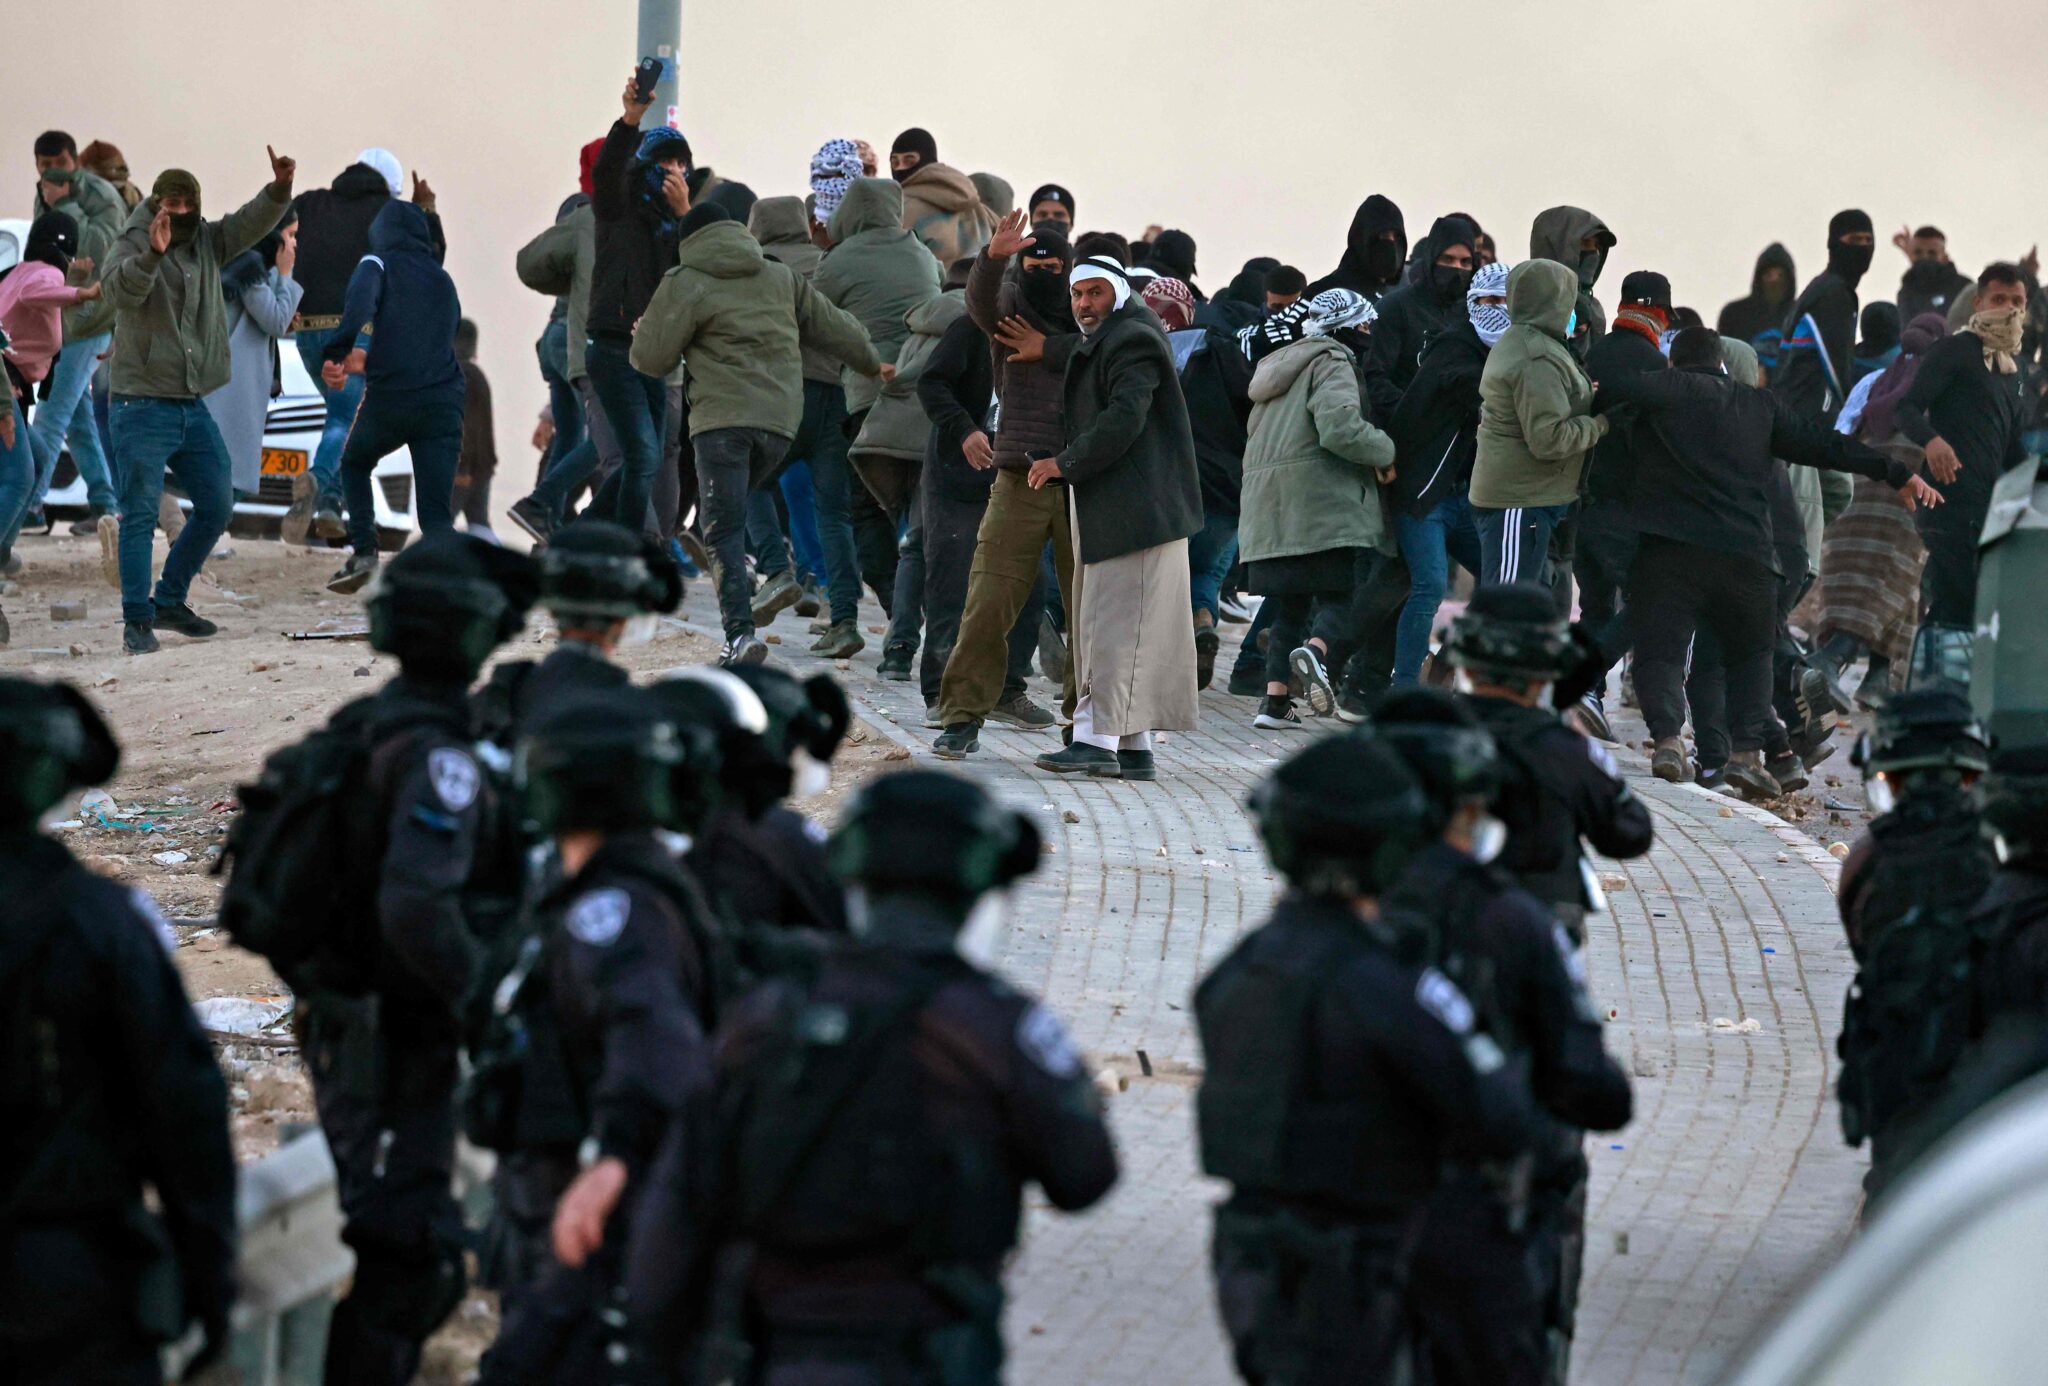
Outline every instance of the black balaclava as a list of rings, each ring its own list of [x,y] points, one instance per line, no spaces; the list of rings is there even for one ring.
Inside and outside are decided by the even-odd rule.
[[[1873,223],[1867,213],[1859,209],[1849,209],[1836,214],[1829,223],[1828,242],[1828,268],[1854,287],[1871,266],[1876,245],[1851,246],[1844,243],[1842,237],[1855,233],[1873,234]]]
[[[1432,294],[1443,308],[1462,308],[1473,275],[1473,271],[1435,265],[1435,260],[1448,246],[1463,245],[1476,252],[1477,226],[1465,218],[1455,215],[1438,218],[1432,227],[1426,246],[1428,257],[1426,271]]]
[[[1034,244],[1021,253],[1023,259],[1059,258],[1059,268],[1028,269],[1020,266],[1019,287],[1022,298],[1046,325],[1066,331],[1074,330],[1067,274],[1073,263],[1075,253],[1064,235],[1059,233],[1055,225],[1048,223],[1034,229]]]
[[[22,256],[23,262],[38,262],[52,266],[62,273],[67,271],[77,251],[79,234],[77,222],[66,212],[51,210],[37,217],[31,226],[24,245]]]
[[[1346,262],[1357,267],[1376,290],[1398,282],[1409,249],[1403,216],[1397,205],[1382,195],[1372,194],[1356,210],[1347,238]],[[1393,232],[1394,240],[1385,239],[1386,232]]]
[[[891,158],[900,153],[913,152],[919,155],[919,163],[908,170],[891,169],[891,176],[900,183],[906,180],[923,167],[936,163],[938,159],[934,137],[923,128],[913,127],[901,133],[891,147]]]
[[[202,223],[203,209],[198,181],[194,175],[182,169],[168,169],[159,175],[152,188],[153,198],[159,199],[167,195],[182,194],[190,198],[194,209],[186,213],[171,214],[171,245],[176,246],[190,243]]]

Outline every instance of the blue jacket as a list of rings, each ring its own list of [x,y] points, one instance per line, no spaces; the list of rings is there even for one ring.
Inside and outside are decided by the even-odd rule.
[[[358,335],[368,331],[366,378],[368,392],[386,398],[445,392],[459,402],[464,382],[453,348],[453,335],[461,312],[453,281],[438,262],[426,215],[416,205],[392,199],[377,213],[369,232],[370,251],[357,264],[349,279],[340,320],[323,353],[324,359],[342,361],[358,343]]]

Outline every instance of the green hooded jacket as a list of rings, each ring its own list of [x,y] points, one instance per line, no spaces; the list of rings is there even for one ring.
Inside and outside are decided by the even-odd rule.
[[[812,216],[803,199],[795,196],[777,196],[758,199],[748,215],[748,229],[760,243],[765,256],[786,265],[808,281],[813,280],[825,252],[811,239]],[[838,359],[809,345],[802,350],[804,380],[839,385],[841,377]]]
[[[1600,218],[1583,208],[1562,205],[1542,211],[1532,223],[1530,258],[1553,260],[1572,271],[1576,283],[1583,254],[1582,242],[1590,237],[1598,243],[1601,269],[1618,239]],[[1591,347],[1607,330],[1606,312],[1592,294],[1590,285],[1577,288],[1576,310],[1579,322],[1571,346],[1582,362]]]
[[[67,196],[54,204],[45,203],[39,185],[34,202],[36,216],[53,209],[70,215],[79,228],[78,258],[93,260],[94,270],[81,282],[91,284],[104,278],[114,246],[128,217],[128,207],[119,192],[101,177],[82,167],[76,170]],[[112,330],[115,309],[103,298],[65,310],[62,319],[66,343],[88,340]]]
[[[919,399],[916,387],[947,328],[967,313],[963,290],[951,290],[924,302],[907,316],[908,335],[895,360],[898,375],[892,383],[882,386],[849,450],[849,461],[886,513],[896,517],[903,513],[920,472],[932,426]]]
[[[566,377],[573,382],[585,376],[584,357],[591,284],[595,255],[595,214],[587,201],[531,240],[516,253],[515,270],[523,285],[537,292],[566,299]]]
[[[1563,505],[1577,500],[1585,456],[1607,431],[1608,419],[1591,415],[1592,385],[1567,343],[1566,327],[1574,312],[1579,283],[1574,272],[1550,260],[1533,259],[1517,265],[1508,275],[1506,299],[1512,325],[1489,354],[1480,382],[1481,412],[1469,499],[1474,506],[1498,509]]]
[[[678,248],[678,266],[664,274],[634,335],[629,359],[637,371],[667,377],[686,357],[691,436],[722,428],[754,428],[794,438],[803,414],[801,345],[808,340],[846,364],[849,372],[865,379],[879,371],[881,362],[860,323],[819,294],[796,271],[765,256],[757,240],[737,221],[721,218],[687,235]]]
[[[893,362],[908,333],[906,321],[910,312],[942,291],[939,266],[922,242],[900,226],[903,216],[903,190],[889,178],[855,179],[826,227],[831,246],[812,281],[823,295],[862,322],[882,360]],[[879,391],[878,381],[847,369],[842,376],[849,416],[871,407]]]
[[[115,307],[110,385],[114,394],[169,399],[197,399],[225,385],[230,378],[229,333],[221,284],[221,266],[257,244],[282,219],[291,201],[290,186],[272,183],[238,210],[217,221],[202,221],[191,239],[158,256],[149,241],[149,228],[157,209],[157,198],[146,197],[135,206],[114,249],[103,281],[104,295]]]
[[[1382,545],[1385,528],[1378,491],[1379,474],[1396,464],[1393,440],[1370,423],[1361,404],[1357,372],[1350,350],[1328,337],[1310,337],[1274,351],[1258,363],[1248,391],[1252,404],[1244,458],[1239,524],[1239,557],[1249,562]]]

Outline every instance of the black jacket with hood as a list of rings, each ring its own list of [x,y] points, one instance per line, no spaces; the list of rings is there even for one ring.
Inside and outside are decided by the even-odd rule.
[[[1901,322],[1909,322],[1915,317],[1932,311],[1945,317],[1961,292],[1973,282],[1951,262],[1935,260],[1915,261],[1904,274],[1896,301]]]
[[[1632,422],[1610,428],[1589,457],[1583,483],[1587,502],[1582,516],[1625,525],[1629,477],[1632,472],[1638,424]],[[1625,326],[1608,333],[1589,351],[1585,367],[1590,378],[1603,383],[1627,375],[1662,372],[1669,364],[1659,346],[1640,333]]]
[[[924,478],[943,498],[960,503],[985,503],[996,475],[996,468],[976,469],[966,461],[962,447],[968,436],[986,430],[993,398],[994,372],[987,338],[970,316],[963,313],[946,328],[917,378],[915,395],[931,424],[925,456]]]
[[[1833,268],[1823,271],[1801,293],[1785,319],[1777,364],[1770,372],[1769,389],[1796,413],[1831,424],[1848,397],[1859,308],[1856,286]]]
[[[1180,367],[1181,386],[1188,413],[1201,490],[1202,507],[1206,516],[1234,516],[1239,513],[1245,448],[1252,405],[1248,394],[1253,368],[1234,332],[1218,327],[1196,326],[1168,335]]]
[[[460,408],[465,380],[452,347],[460,309],[454,282],[438,262],[426,214],[415,204],[388,199],[369,229],[369,250],[351,275],[338,326],[324,349],[324,360],[341,361],[354,349],[358,333],[367,325],[372,331],[364,370],[368,394],[379,399],[418,398],[440,392]]]
[[[1783,244],[1773,242],[1758,256],[1753,272],[1750,292],[1746,297],[1729,302],[1720,312],[1716,330],[1720,335],[1749,343],[1757,349],[1766,366],[1776,354],[1776,340],[1781,333],[1797,280],[1793,257]],[[1766,296],[1763,286],[1764,275],[1773,268],[1784,271],[1786,294],[1774,300]],[[1760,342],[1759,338],[1769,338],[1768,343]]]
[[[1443,500],[1468,488],[1475,455],[1480,411],[1479,381],[1490,351],[1467,318],[1429,340],[1413,380],[1393,411],[1387,430],[1396,445],[1396,478],[1382,491],[1385,503],[1418,518],[1427,515]]]
[[[1367,197],[1357,209],[1347,235],[1347,248],[1334,271],[1307,286],[1305,294],[1311,297],[1330,288],[1346,288],[1377,302],[1399,285],[1402,269],[1408,257],[1409,243],[1402,211],[1389,199],[1376,193]],[[1370,247],[1386,232],[1393,231],[1395,249],[1381,274],[1375,274],[1370,263]]]
[[[595,253],[587,328],[589,335],[629,338],[635,322],[642,316],[663,275],[676,265],[680,237],[664,233],[639,196],[636,184],[639,173],[637,154],[642,132],[620,120],[610,128],[592,171],[592,205],[595,221]]]
[[[1575,306],[1578,323],[1569,346],[1583,363],[1591,348],[1607,332],[1607,315],[1591,291],[1617,238],[1600,218],[1581,208],[1561,204],[1539,214],[1532,225],[1529,256],[1561,263],[1580,277],[1580,289]],[[1591,268],[1591,282],[1582,268],[1582,243],[1589,237],[1599,241],[1598,263]]]
[[[1439,296],[1431,272],[1444,247],[1459,244],[1472,246],[1478,235],[1477,226],[1462,217],[1439,217],[1416,251],[1423,278],[1392,291],[1378,302],[1378,320],[1372,325],[1373,360],[1394,388],[1404,391],[1416,375],[1422,350],[1429,337],[1467,318],[1463,287],[1447,302]]]
[[[370,233],[373,222],[386,204],[394,200],[383,175],[367,165],[358,163],[347,166],[329,187],[300,194],[286,220],[295,215],[299,222],[297,258],[293,274],[304,290],[298,313],[304,319],[328,317],[341,313],[347,288],[357,264],[371,250]],[[438,214],[424,211],[433,258],[438,263],[445,255],[446,242]]]

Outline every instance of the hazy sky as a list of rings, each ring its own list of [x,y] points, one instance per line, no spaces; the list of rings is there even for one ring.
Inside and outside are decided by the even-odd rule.
[[[1218,289],[1247,256],[1272,253],[1316,276],[1334,264],[1356,202],[1378,190],[1402,206],[1413,238],[1447,209],[1475,214],[1511,260],[1524,255],[1533,214],[1560,201],[1592,208],[1621,238],[1598,293],[1611,306],[1621,274],[1641,266],[1668,273],[1677,299],[1707,313],[1744,291],[1756,252],[1782,238],[1806,277],[1821,267],[1828,216],[1861,204],[1885,235],[1904,221],[1939,223],[1967,271],[2048,237],[2033,161],[2048,125],[2048,87],[2036,80],[2048,39],[2048,7],[2022,0],[1473,0],[1459,6],[1407,0],[1192,0],[1135,8],[1057,0],[1017,6],[926,0],[753,0],[684,8],[682,122],[699,160],[767,195],[803,191],[810,153],[827,137],[864,137],[883,151],[904,126],[929,127],[946,162],[1005,175],[1022,194],[1046,179],[1073,189],[1084,229],[1179,225],[1197,238],[1201,283]],[[512,255],[574,187],[576,147],[607,128],[634,54],[635,0],[363,0],[308,6],[216,0],[197,7],[110,0],[95,12],[91,44],[14,44],[0,90],[0,157],[12,171],[0,215],[28,213],[33,135],[51,125],[119,144],[140,181],[175,163],[196,172],[213,215],[249,196],[266,179],[265,143],[299,158],[301,189],[324,185],[365,145],[384,144],[439,190],[454,273],[496,392],[503,508],[531,479],[530,422],[543,397],[531,348],[549,305],[517,284]],[[1865,296],[1890,296],[1904,263],[1882,245]]]

